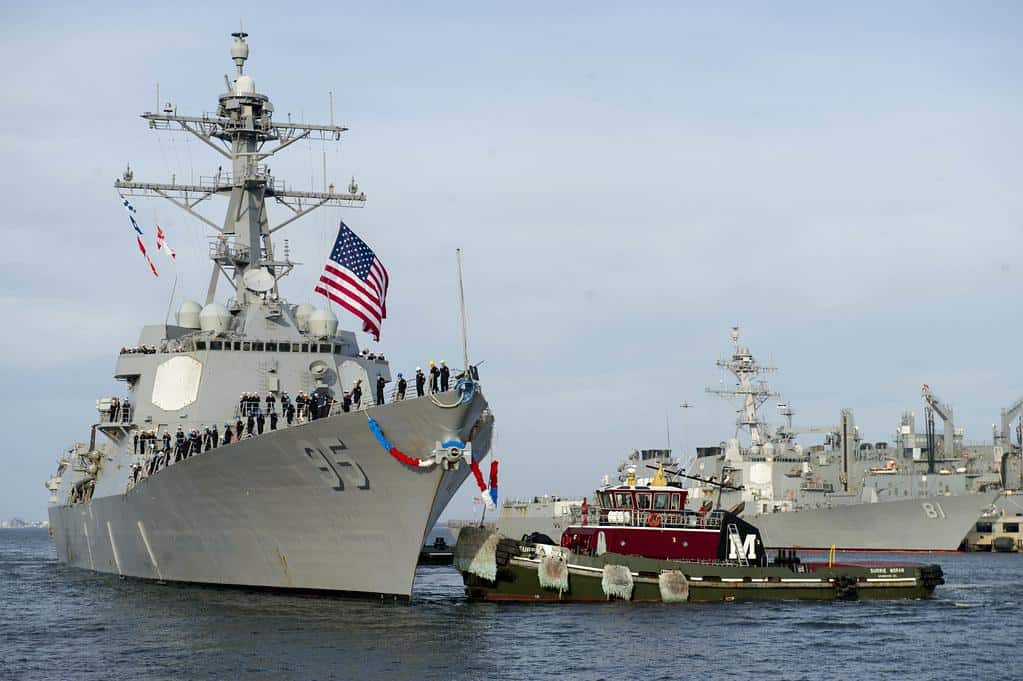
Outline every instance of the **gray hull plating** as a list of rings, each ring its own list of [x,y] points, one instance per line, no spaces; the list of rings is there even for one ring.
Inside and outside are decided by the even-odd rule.
[[[379,446],[368,428],[366,414],[351,412],[251,438],[189,458],[156,473],[124,494],[101,497],[72,506],[53,506],[50,510],[51,531],[60,559],[74,566],[127,576],[161,580],[264,587],[325,590],[410,597],[418,552],[426,533],[470,471],[464,462],[455,470],[412,468],[398,461]],[[441,438],[455,436],[472,441],[474,459],[481,459],[490,449],[492,418],[483,412],[487,404],[480,393],[468,404],[445,410],[422,398],[374,408],[371,413],[395,446],[414,456],[426,456]]]
[[[853,504],[828,508],[744,516],[761,530],[765,546],[771,548],[787,547],[826,549],[834,545],[840,550],[921,551],[953,551],[957,549],[984,509],[994,502],[998,492],[953,496],[921,497],[895,501]]]

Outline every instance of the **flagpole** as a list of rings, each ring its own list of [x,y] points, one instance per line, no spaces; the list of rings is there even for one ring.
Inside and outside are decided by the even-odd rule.
[[[169,318],[173,304],[173,301],[176,290],[176,286],[178,281],[178,272],[175,266],[175,278],[174,280],[165,318],[165,328],[169,322]]]
[[[465,371],[469,373],[469,359],[467,343],[467,327],[465,307],[460,248],[456,248],[456,256],[461,320],[461,330],[463,355]]]

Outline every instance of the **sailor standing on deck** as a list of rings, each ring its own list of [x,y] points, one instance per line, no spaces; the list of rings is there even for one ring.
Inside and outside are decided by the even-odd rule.
[[[184,452],[185,442],[186,442],[184,433],[181,426],[179,426],[175,435],[175,452],[174,461],[176,462],[180,460]]]
[[[438,384],[440,372],[432,359],[429,362],[430,370],[429,368],[430,384],[430,393],[434,393],[438,392]]]
[[[273,431],[277,429],[278,415],[276,411],[271,411],[269,417],[270,426],[270,430]]]
[[[271,392],[267,392],[266,399],[267,411],[270,412],[274,411],[276,406],[276,396]]]
[[[448,390],[449,386],[450,369],[446,365],[445,361],[440,361],[440,368],[439,372],[440,376],[440,388],[442,392],[446,392]]]
[[[384,389],[386,381],[378,371],[376,382],[376,405],[383,405],[385,401]]]
[[[171,437],[169,431],[164,431],[162,439],[163,444],[163,448],[164,452],[169,451],[170,447]]]
[[[295,415],[295,405],[289,402],[286,408],[286,417],[288,426],[291,426],[293,423]]]
[[[426,380],[426,378],[422,371],[421,367],[416,367],[415,381],[417,397],[421,397],[424,396],[424,391]]]
[[[217,448],[219,444],[220,435],[216,424],[213,424],[211,431],[212,445],[213,448]]]
[[[347,391],[344,391],[342,399],[342,411],[346,413],[350,412],[351,408],[352,401],[351,396]]]
[[[352,403],[356,409],[358,409],[361,401],[362,394],[361,379],[357,379],[353,384],[353,388],[351,392]]]
[[[231,444],[233,438],[233,434],[231,426],[228,422],[225,426],[223,444],[226,445]]]
[[[264,430],[265,421],[265,417],[261,409],[257,411],[256,419],[257,429],[257,433],[262,434]]]
[[[251,437],[254,433],[255,427],[255,420],[254,416],[250,413],[247,418],[246,425],[246,434]]]
[[[407,381],[403,377],[402,372],[397,374],[398,379],[397,388],[397,400],[404,400],[406,392],[407,386]]]

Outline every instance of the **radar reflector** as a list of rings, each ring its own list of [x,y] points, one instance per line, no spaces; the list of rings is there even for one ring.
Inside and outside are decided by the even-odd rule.
[[[264,269],[251,269],[245,272],[242,278],[244,286],[249,290],[258,293],[262,293],[273,289],[275,282],[274,276]]]

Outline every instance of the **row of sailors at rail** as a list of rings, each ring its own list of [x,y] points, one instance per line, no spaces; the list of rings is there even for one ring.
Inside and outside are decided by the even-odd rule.
[[[222,437],[216,424],[202,430],[192,429],[187,435],[180,426],[173,438],[168,430],[159,439],[153,430],[136,433],[133,439],[134,453],[149,457],[144,464],[135,463],[132,467],[132,483],[136,483],[145,471],[146,477],[169,465],[195,455],[245,438],[263,434],[268,425],[270,431],[277,430],[280,417],[277,412],[277,395],[269,391],[263,401],[256,392],[245,392],[239,398],[238,416],[233,429],[230,423],[225,423]],[[281,411],[289,427],[297,420],[301,423],[330,415],[335,399],[325,392],[299,392],[293,400],[285,390],[280,395]],[[450,370],[442,360],[439,367],[431,359],[430,366],[429,390],[430,394],[449,390]],[[344,392],[340,405],[343,412],[359,409],[362,404],[362,391],[361,380],[355,380],[350,392]],[[112,422],[121,417],[123,411],[126,423],[130,417],[130,406],[127,400],[119,401],[115,398],[109,415]],[[423,397],[426,391],[427,378],[421,368],[417,366],[415,380],[416,396]],[[375,403],[380,406],[385,403],[384,389],[387,381],[377,372]],[[392,399],[397,402],[406,399],[407,383],[401,372]]]

